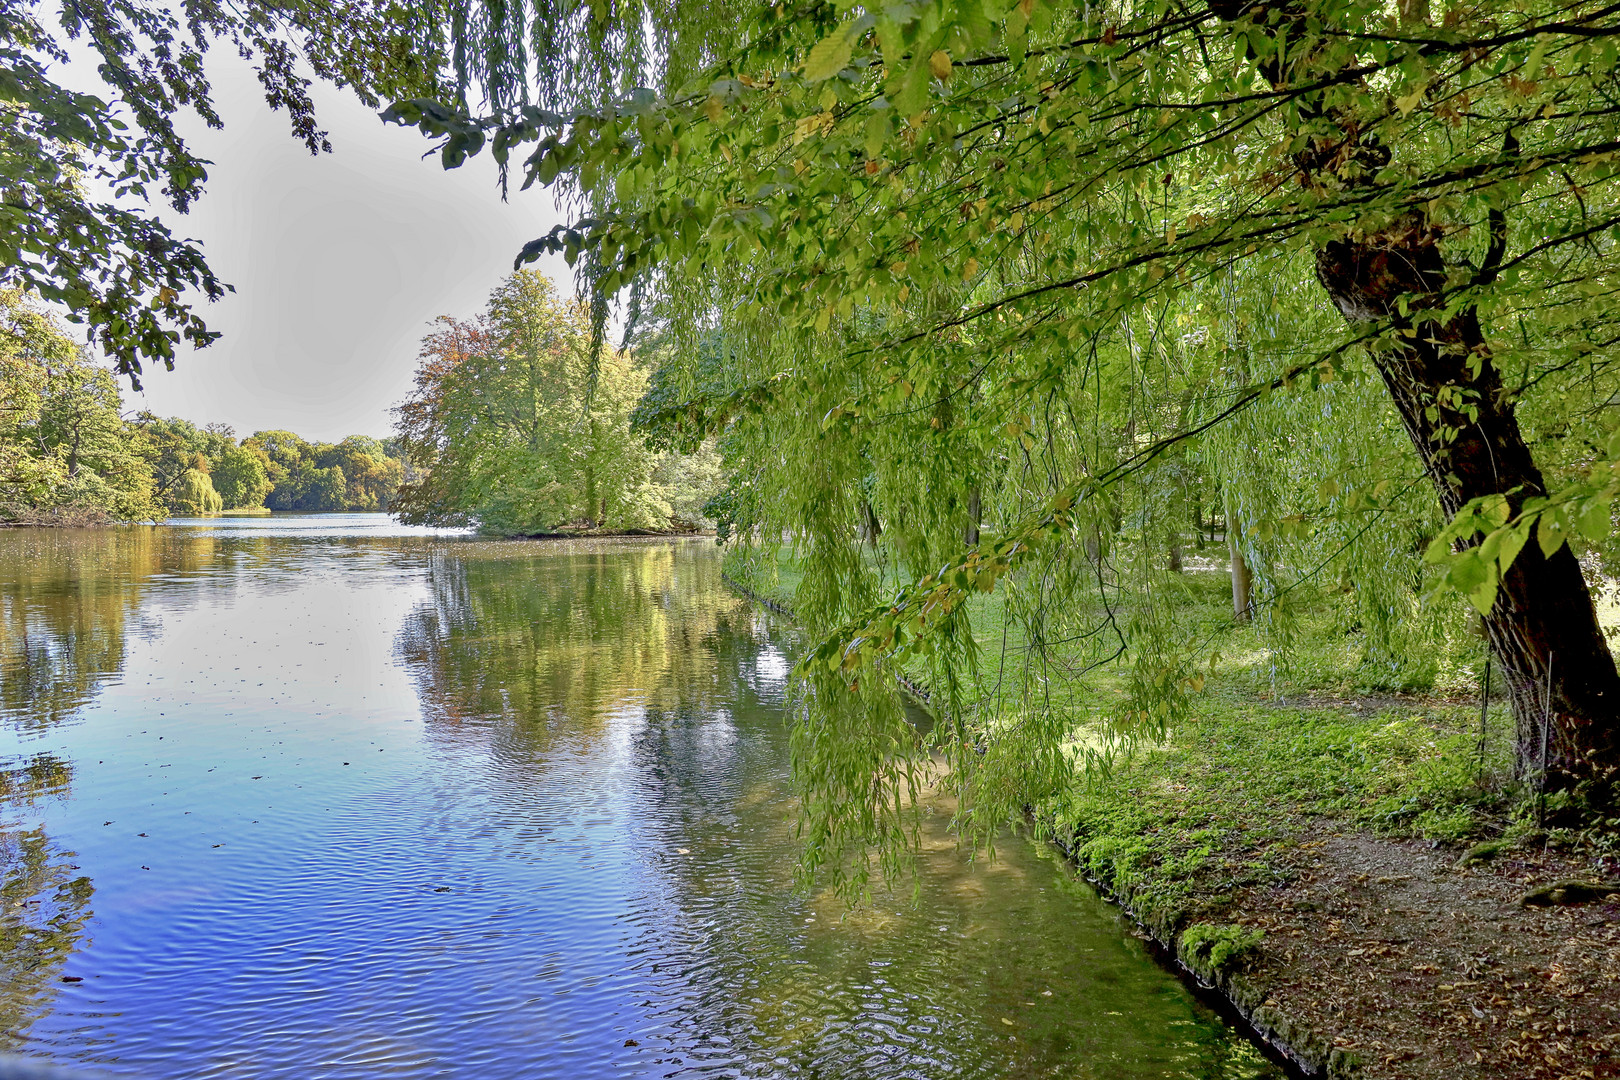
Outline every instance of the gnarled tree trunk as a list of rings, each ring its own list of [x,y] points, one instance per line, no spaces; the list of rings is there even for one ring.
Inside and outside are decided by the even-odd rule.
[[[1449,518],[1473,498],[1500,493],[1516,511],[1527,497],[1546,494],[1544,480],[1528,448],[1474,309],[1419,323],[1417,316],[1443,310],[1449,269],[1440,247],[1440,230],[1421,209],[1413,209],[1378,231],[1324,244],[1316,253],[1316,277],[1350,324],[1384,323],[1402,332],[1397,347],[1373,351],[1374,362]],[[1534,542],[1527,544],[1509,569],[1485,621],[1492,650],[1505,676],[1517,723],[1519,771],[1557,789],[1595,781],[1612,797],[1620,766],[1620,677],[1601,631],[1581,568],[1567,545],[1548,558]],[[1317,110],[1311,98],[1302,98],[1300,114],[1333,121],[1342,135],[1338,140],[1317,140],[1294,156],[1300,184],[1308,190],[1338,187],[1372,189],[1395,155],[1390,147],[1365,134],[1357,116]],[[1474,283],[1488,286],[1504,253],[1507,236],[1505,218],[1492,214],[1490,249]],[[1304,41],[1303,9],[1286,5],[1263,23],[1283,40]],[[1288,85],[1288,57],[1279,49],[1260,66],[1275,87]],[[1209,0],[1217,17],[1233,19],[1260,8],[1250,0]],[[1426,4],[1413,0],[1402,4],[1403,23],[1424,22]],[[1517,151],[1510,133],[1503,152]]]
[[[1550,786],[1568,786],[1583,779],[1608,779],[1620,763],[1616,731],[1620,683],[1579,564],[1567,545],[1547,557],[1534,542],[1526,545],[1508,571],[1485,623],[1492,650],[1505,676],[1517,723],[1520,771],[1528,776],[1545,770]],[[1523,437],[1475,313],[1467,310],[1442,323],[1425,322],[1404,347],[1374,353],[1375,363],[1449,518],[1473,498],[1502,493],[1516,510],[1527,497],[1547,494],[1543,478]],[[1327,293],[1349,322],[1387,321],[1402,329],[1414,329],[1412,317],[1401,315],[1396,302],[1405,296],[1409,313],[1439,307],[1447,273],[1436,228],[1415,215],[1361,242],[1330,242],[1316,253],[1317,276]],[[1550,713],[1551,730],[1542,731]]]

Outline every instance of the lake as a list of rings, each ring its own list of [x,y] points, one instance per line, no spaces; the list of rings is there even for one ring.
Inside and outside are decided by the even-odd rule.
[[[0,945],[0,1048],[65,1064],[138,1077],[900,1077],[1263,1078],[1282,1074],[1199,1001],[1047,847],[1012,835],[977,861],[951,839],[946,806],[930,808],[917,882],[852,911],[826,892],[797,891],[785,692],[796,645],[793,629],[728,590],[713,540],[496,542],[399,526],[382,515],[338,514],[175,522],[163,527],[0,531],[0,852],[5,857]]]

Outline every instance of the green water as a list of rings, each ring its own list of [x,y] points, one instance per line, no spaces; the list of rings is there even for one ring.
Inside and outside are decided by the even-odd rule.
[[[1152,960],[1123,923],[1043,847],[1009,837],[993,862],[970,861],[946,832],[942,807],[928,819],[917,903],[908,890],[850,913],[829,895],[793,891],[794,839],[782,696],[796,644],[790,630],[725,589],[712,542],[488,543],[395,527],[380,516],[326,514],[107,531],[0,531],[0,698],[6,910],[0,932],[0,1041],[16,1052],[146,1077],[1271,1077],[1277,1072]]]

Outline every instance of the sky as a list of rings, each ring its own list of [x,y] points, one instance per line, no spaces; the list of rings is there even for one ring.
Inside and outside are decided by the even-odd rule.
[[[173,372],[150,368],[143,377],[144,393],[125,392],[126,409],[231,425],[239,437],[260,429],[287,429],[314,440],[335,441],[349,434],[387,435],[393,425],[389,410],[410,392],[418,344],[437,315],[472,316],[510,268],[518,249],[561,219],[548,191],[536,188],[501,201],[493,166],[485,157],[446,173],[420,132],[382,123],[373,111],[339,90],[315,86],[318,122],[329,131],[334,153],[313,157],[291,134],[286,116],[266,107],[249,65],[218,48],[208,62],[224,130],[210,130],[192,116],[180,125],[199,155],[213,162],[205,195],[186,216],[161,208],[174,233],[199,240],[214,272],[237,290],[218,303],[200,305],[207,324],[224,336],[204,350],[179,352]],[[98,92],[93,66],[76,61],[62,78],[77,89]],[[573,287],[561,257],[537,264],[568,293]]]

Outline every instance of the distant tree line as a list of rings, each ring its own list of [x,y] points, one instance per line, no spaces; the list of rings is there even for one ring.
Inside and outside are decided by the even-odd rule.
[[[356,434],[334,444],[308,441],[287,430],[258,431],[238,441],[230,426],[159,417],[147,411],[127,418],[113,371],[94,362],[49,312],[18,290],[0,292],[0,522],[76,524],[160,519],[170,515],[190,516],[236,509],[317,511],[388,510],[405,473],[395,444]]]
[[[143,436],[153,468],[155,492],[172,514],[191,515],[234,509],[264,509],[294,511],[377,511],[389,509],[404,472],[398,454],[381,441],[364,435],[349,436],[337,443],[310,442],[287,430],[257,431],[237,441],[231,428],[220,424],[197,425],[179,418],[160,418],[145,411],[136,416],[132,425]]]

